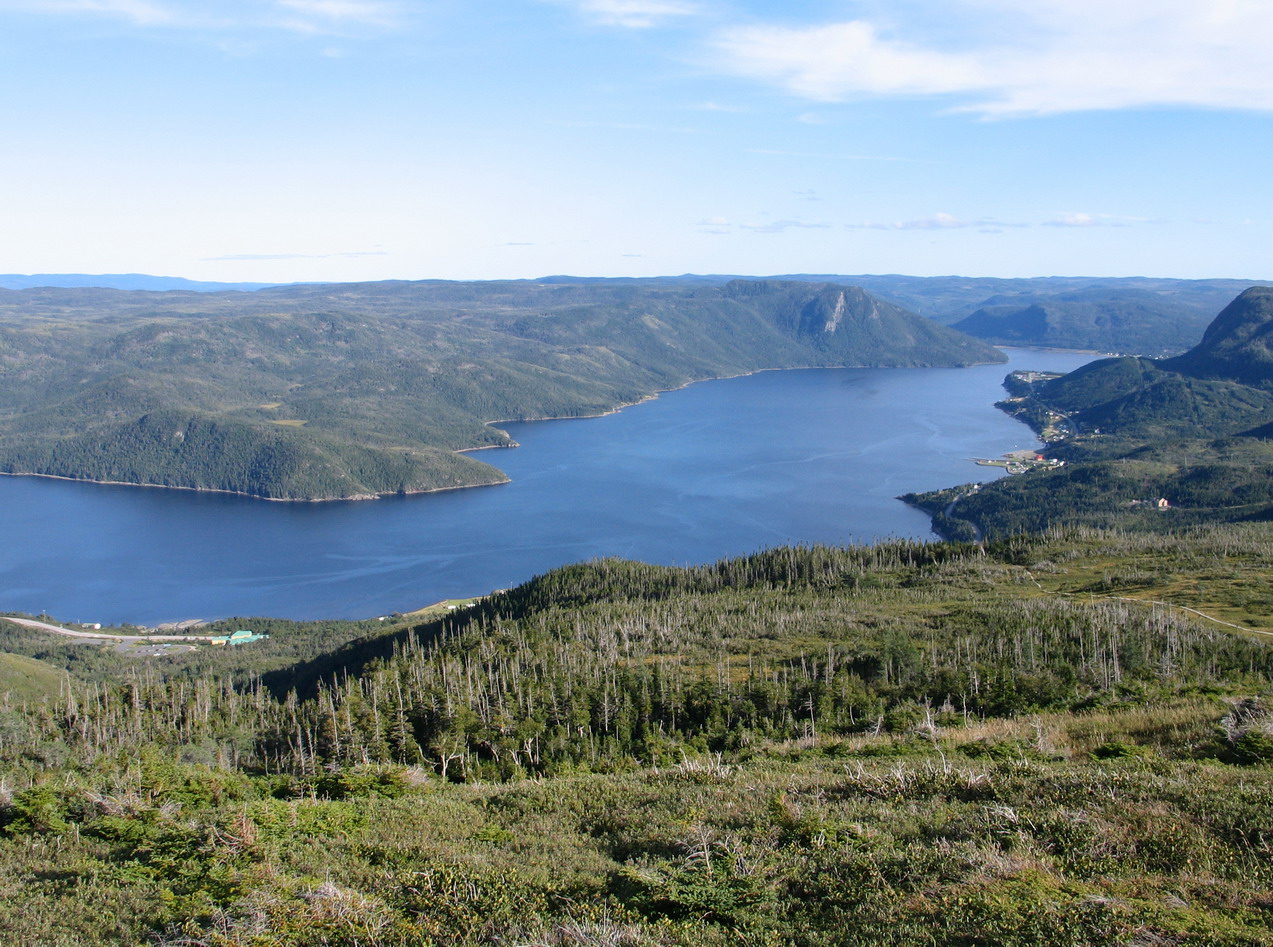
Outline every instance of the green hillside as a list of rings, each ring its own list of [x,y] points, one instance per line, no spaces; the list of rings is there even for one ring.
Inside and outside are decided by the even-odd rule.
[[[1163,363],[1165,368],[1195,377],[1227,379],[1261,387],[1273,387],[1273,287],[1261,286],[1247,290],[1225,309],[1208,328],[1201,342],[1187,353]]]
[[[951,325],[959,330],[996,343],[1136,353],[1153,356],[1176,354],[1197,342],[1216,310],[1167,293],[1141,289],[1094,287],[1071,292],[996,297],[986,301],[979,309]]]
[[[999,351],[849,286],[751,280],[704,286],[552,283],[387,283],[273,288],[251,293],[139,292],[87,289],[45,289],[0,293],[0,471],[240,492],[269,498],[314,499],[376,495],[500,482],[500,471],[456,450],[510,445],[509,437],[486,421],[593,415],[696,380],[783,367],[960,365],[1003,360]]]
[[[1238,297],[1213,321],[1199,344],[1180,357],[1159,361],[1136,357],[1096,361],[1062,377],[1026,382],[1017,376],[1006,383],[1015,396],[999,405],[1052,439],[1047,454],[1066,464],[974,488],[962,487],[905,497],[933,514],[935,528],[949,538],[969,539],[1043,529],[1058,524],[1120,525],[1160,532],[1198,523],[1273,519],[1273,377],[1267,340],[1273,336],[1273,289],[1253,286]]]
[[[1260,413],[1265,391],[1236,380],[1180,374],[1148,360],[1119,360],[1053,381],[1014,385],[1023,416],[1064,415],[1071,432],[1051,449],[1066,465],[924,498],[945,531],[982,541],[787,548],[685,569],[608,559],[559,569],[459,610],[373,622],[226,621],[271,635],[255,645],[140,659],[14,627],[5,648],[68,677],[40,692],[0,695],[0,942],[78,947],[310,947],[524,944],[582,947],[944,947],[1273,946],[1273,443],[1247,431],[1206,438],[1164,434]],[[750,285],[718,293],[681,332],[720,358],[741,358],[765,324],[808,352],[839,354],[829,324],[884,352],[896,339],[890,310],[864,294]],[[611,304],[518,318],[517,339],[622,375],[653,338],[670,339],[676,304],[643,302],[639,346]],[[115,426],[157,459],[217,431],[230,444],[276,446],[150,401],[166,394],[158,369],[101,384]],[[183,358],[221,360],[237,344],[200,316],[201,333],[104,331],[97,343],[163,367]],[[503,354],[450,377],[451,403],[472,407],[527,391],[515,375],[532,363]],[[282,432],[337,429],[360,405],[301,395],[252,407]],[[262,352],[267,333],[342,332],[349,349],[368,344],[359,324],[238,315],[259,321],[245,354]],[[291,347],[316,378],[323,368],[311,341]],[[614,345],[566,347],[578,325]],[[365,382],[391,402],[392,372]],[[551,378],[564,398],[578,376],[561,370]],[[1098,435],[1084,426],[1101,409],[1113,427]],[[393,321],[363,316],[395,345]],[[188,401],[229,390],[213,378]],[[737,324],[728,339],[709,329],[726,316]],[[506,302],[543,289],[509,286]],[[1028,534],[1030,523],[1072,524]],[[744,313],[767,299],[764,320]]]
[[[68,682],[66,672],[42,661],[17,654],[0,652],[0,694],[5,694],[10,701],[19,702],[53,696]]]
[[[262,653],[274,693],[251,674],[248,648],[127,666],[119,655],[116,681],[75,686],[34,708],[0,707],[0,760],[7,774],[0,824],[0,940],[58,945],[321,945],[515,944],[718,945],[1101,945],[1153,941],[1198,947],[1273,945],[1273,878],[1265,852],[1273,811],[1271,526],[1260,524],[1150,537],[1089,529],[980,547],[906,543],[854,549],[783,549],[688,570],[609,561],[562,569],[443,619],[387,629],[286,669]]]

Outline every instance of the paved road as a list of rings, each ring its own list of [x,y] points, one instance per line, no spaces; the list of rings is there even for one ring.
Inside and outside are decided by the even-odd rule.
[[[183,635],[125,635],[93,631],[74,630],[34,620],[0,616],[0,620],[7,621],[21,626],[71,637],[122,642],[202,642],[206,643],[210,640],[209,636]]]

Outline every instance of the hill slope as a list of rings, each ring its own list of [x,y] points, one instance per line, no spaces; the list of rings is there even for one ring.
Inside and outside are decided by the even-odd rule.
[[[545,283],[395,283],[278,287],[251,293],[143,293],[96,289],[47,289],[0,293],[0,471],[233,491],[271,498],[339,498],[492,483],[505,479],[497,469],[454,451],[511,444],[488,420],[592,415],[695,380],[767,369],[810,366],[949,366],[1003,360],[1000,352],[849,286],[738,280],[711,286]]]
[[[1261,387],[1273,387],[1273,287],[1262,286],[1249,288],[1223,310],[1206,331],[1200,343],[1185,354],[1163,362],[1163,368],[1199,378],[1219,378]]]
[[[392,630],[292,670],[311,695],[280,695],[208,662],[246,663],[246,648],[156,662],[111,684],[75,687],[28,711],[0,706],[0,761],[7,775],[0,810],[0,926],[19,944],[379,945],[604,944],[638,947],[723,947],[728,944],[854,947],[1171,943],[1184,947],[1273,946],[1270,860],[1273,644],[1159,600],[1195,608],[1246,629],[1268,618],[1270,527],[1259,524],[1154,538],[1088,530],[977,547],[907,543],[855,549],[783,549],[687,570],[609,561],[561,569],[446,620]]]
[[[1136,358],[1109,359],[1091,363],[1063,377],[1029,383],[1013,378],[1013,390],[1023,393],[1000,406],[1038,427],[1065,433],[1047,452],[1067,465],[985,485],[975,491],[963,488],[906,497],[934,514],[936,527],[946,536],[965,538],[1041,529],[1054,523],[1123,524],[1143,529],[1168,530],[1189,523],[1273,518],[1273,362],[1273,289],[1255,286],[1240,294],[1208,327],[1200,344],[1181,356],[1161,361]]]
[[[20,702],[56,696],[67,683],[67,676],[65,672],[47,663],[22,655],[0,652],[0,694],[7,695],[7,699]]]
[[[1138,353],[1155,356],[1177,353],[1196,342],[1214,313],[1182,299],[1144,289],[1111,289],[1096,287],[1073,292],[1021,297],[998,297],[990,299],[974,313],[952,324],[956,329],[995,343]]]

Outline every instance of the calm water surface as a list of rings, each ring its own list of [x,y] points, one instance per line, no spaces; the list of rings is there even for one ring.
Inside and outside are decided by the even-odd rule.
[[[699,384],[602,418],[506,425],[522,448],[479,453],[514,479],[507,485],[368,502],[276,503],[212,494],[0,476],[0,610],[47,612],[63,620],[150,623],[191,618],[260,615],[297,618],[370,617],[515,584],[558,565],[605,555],[671,564],[698,563],[791,542],[849,543],[931,535],[928,517],[893,498],[899,494],[994,478],[999,471],[969,462],[1038,444],[1029,429],[993,408],[1006,372],[1015,368],[1069,371],[1092,359],[1080,354],[1015,349],[1009,364],[958,369],[838,369],[774,372]]]

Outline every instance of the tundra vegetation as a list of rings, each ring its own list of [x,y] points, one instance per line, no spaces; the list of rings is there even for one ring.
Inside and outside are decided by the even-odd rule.
[[[1273,637],[1269,637],[1273,526],[1253,522],[1157,534],[1077,528],[978,544],[896,543],[864,548],[786,548],[683,570],[608,560],[564,568],[440,617],[377,623],[228,622],[271,632],[255,646],[132,662],[110,650],[6,630],[8,650],[53,672],[1,705],[0,930],[10,944],[409,945],[423,944],[802,945],[1273,944]]]

